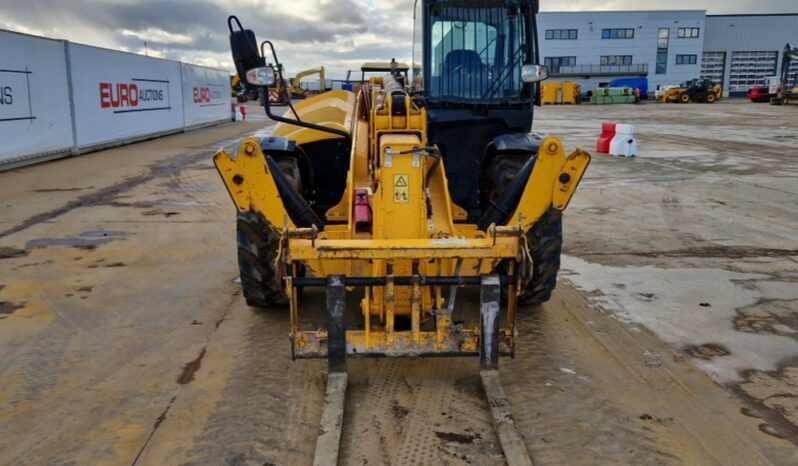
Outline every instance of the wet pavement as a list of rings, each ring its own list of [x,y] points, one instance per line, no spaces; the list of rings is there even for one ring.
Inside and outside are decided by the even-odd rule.
[[[591,301],[623,322],[644,325],[685,355],[691,362],[745,401],[750,410],[777,427],[794,442],[798,441],[795,365],[798,355],[798,167],[794,160],[798,154],[798,114],[794,109],[754,104],[739,100],[710,105],[669,105],[628,107],[619,106],[606,109],[604,120],[635,123],[641,154],[633,159],[605,157],[592,165],[571,208],[577,214],[566,216],[565,279],[584,291],[595,294]],[[587,109],[562,107],[547,111],[537,126],[556,133],[572,127],[570,135],[586,146],[593,143],[593,121],[586,118]]]
[[[535,126],[562,136],[567,147],[593,147],[602,119],[637,122],[642,154],[634,160],[596,156],[565,218],[564,281],[546,306],[520,310],[518,355],[502,362],[502,378],[518,424],[536,464],[796,464],[798,361],[796,307],[796,174],[794,142],[788,137],[798,115],[790,109],[739,103],[660,107],[544,107]],[[213,151],[266,124],[258,120],[206,129],[0,174],[0,453],[0,464],[245,465],[310,464],[323,402],[325,365],[320,361],[290,361],[287,315],[278,311],[256,312],[245,305],[237,285],[234,209],[210,161]],[[352,361],[341,459],[343,464],[502,464],[472,359],[362,360]],[[309,292],[307,302],[323,303],[323,296]]]

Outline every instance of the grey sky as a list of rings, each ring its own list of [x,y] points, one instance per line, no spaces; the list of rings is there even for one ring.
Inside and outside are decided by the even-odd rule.
[[[204,65],[233,68],[228,43],[226,19],[229,14],[239,15],[245,27],[255,30],[259,40],[272,39],[290,74],[302,69],[323,65],[327,68],[329,77],[343,77],[347,69],[356,69],[366,60],[409,59],[412,30],[412,0],[169,0],[161,1],[139,0],[0,0],[0,28],[144,54],[144,40],[150,54]],[[798,12],[798,0],[667,0],[668,9],[706,9],[709,14]],[[662,9],[665,4],[660,0],[575,0],[565,1],[541,0],[543,11],[569,11],[644,9]]]

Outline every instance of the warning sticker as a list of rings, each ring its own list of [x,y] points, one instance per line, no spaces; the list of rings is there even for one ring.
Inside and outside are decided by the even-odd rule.
[[[395,203],[409,203],[409,193],[408,186],[409,174],[394,174],[394,194],[393,198]]]

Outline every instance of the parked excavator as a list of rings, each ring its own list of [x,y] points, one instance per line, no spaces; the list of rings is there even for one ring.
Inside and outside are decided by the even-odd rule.
[[[288,89],[288,92],[291,98],[303,99],[311,95],[322,93],[326,90],[326,83],[325,70],[323,66],[298,72],[295,77],[290,79],[290,85]],[[310,91],[303,89],[301,85],[303,79],[315,75],[319,75],[319,92]]]
[[[769,101],[773,105],[784,105],[792,103],[798,103],[798,73],[796,73],[793,80],[792,88],[789,82],[791,65],[794,60],[798,60],[798,48],[788,43],[785,45],[782,56],[781,71],[779,82],[779,86],[776,91],[776,95]]]
[[[349,357],[479,356],[482,383],[505,457],[509,465],[532,465],[522,438],[518,433],[497,372],[499,356],[513,356],[517,339],[516,315],[550,299],[556,283],[562,242],[562,217],[590,161],[590,155],[578,148],[567,156],[564,144],[556,137],[532,132],[533,110],[548,69],[539,64],[536,22],[539,0],[416,0],[412,80],[407,80],[395,69],[371,78],[355,93],[336,89],[294,104],[282,115],[274,114],[267,99],[263,103],[267,116],[278,123],[269,137],[245,137],[231,153],[222,148],[213,161],[236,207],[239,271],[244,298],[251,307],[288,308],[292,357],[328,359],[327,393],[316,446],[315,464],[335,464],[340,441]],[[244,29],[237,17],[229,17],[230,41],[236,68],[251,84],[267,88],[279,82],[266,62],[267,51],[279,69],[280,63],[273,45],[268,39],[258,46],[253,30]],[[326,325],[301,323],[308,314],[299,295],[313,286],[326,289]],[[479,288],[478,306],[462,298],[465,286]],[[360,305],[347,307],[346,294],[355,295]]]

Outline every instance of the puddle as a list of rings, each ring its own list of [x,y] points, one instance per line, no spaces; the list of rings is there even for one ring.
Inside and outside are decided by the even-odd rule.
[[[798,338],[791,332],[798,329],[798,318],[794,317],[798,288],[787,279],[781,280],[765,273],[744,273],[712,268],[659,268],[651,266],[607,266],[564,255],[562,259],[563,279],[591,295],[591,301],[620,321],[629,324],[642,324],[675,348],[683,349],[695,365],[721,384],[741,382],[741,371],[749,370],[772,371],[784,357],[798,357]],[[751,251],[737,251],[744,257]],[[763,299],[770,305],[763,307]],[[717,251],[701,251],[713,254]]]
[[[31,249],[52,246],[67,246],[79,249],[91,250],[95,249],[99,246],[116,240],[123,239],[129,235],[129,233],[118,231],[95,230],[81,233],[78,237],[56,238],[43,238],[31,240],[26,244],[26,248]]]
[[[470,434],[461,434],[449,432],[442,432],[436,431],[435,434],[438,438],[448,442],[453,442],[463,444],[473,444],[477,440],[482,438],[478,433]]]
[[[207,348],[203,347],[198,357],[194,360],[188,363],[186,363],[180,376],[178,377],[177,382],[178,384],[183,385],[187,384],[193,381],[196,372],[200,369],[202,360],[206,353],[206,349]]]
[[[213,203],[196,201],[183,201],[167,200],[158,202],[158,205],[180,207],[206,207],[214,205]]]
[[[753,305],[739,308],[733,324],[737,330],[741,332],[764,334],[771,334],[790,337],[798,339],[798,301],[792,300],[771,300],[763,299]]]
[[[166,218],[168,218],[174,216],[180,215],[180,213],[179,212],[171,211],[165,211],[158,209],[154,209],[152,210],[146,211],[142,213],[142,215],[147,216],[162,216]]]
[[[102,230],[94,230],[90,231],[84,232],[80,234],[81,237],[94,238],[119,237],[128,236],[127,232],[120,231]]]
[[[695,358],[706,360],[710,360],[716,357],[726,356],[730,354],[730,351],[722,345],[713,343],[707,343],[709,344],[697,345],[691,345],[684,348],[684,351],[689,355]]]
[[[23,257],[29,254],[29,252],[25,250],[9,247],[0,247],[0,259],[12,258]]]
[[[0,232],[0,238],[26,229],[34,225],[57,218],[75,209],[101,205],[111,205],[123,195],[135,188],[155,178],[174,176],[202,161],[208,160],[208,149],[180,154],[150,165],[147,171],[139,175],[126,178],[125,180],[104,188],[84,194],[60,207],[34,215],[18,224]]]
[[[765,424],[760,424],[760,430],[770,435],[787,438],[794,443],[798,443],[798,358],[788,358],[781,362],[775,371],[763,371],[749,370],[742,373],[744,382],[729,388],[745,402],[747,406],[744,410],[743,414],[765,420]]]
[[[12,314],[19,309],[24,308],[25,304],[24,302],[20,304],[6,301],[0,301],[0,319],[3,319]]]
[[[86,189],[92,189],[93,187],[80,188],[82,187],[64,188],[50,188],[36,189],[32,192],[43,193],[67,192],[71,192],[80,191]]]

